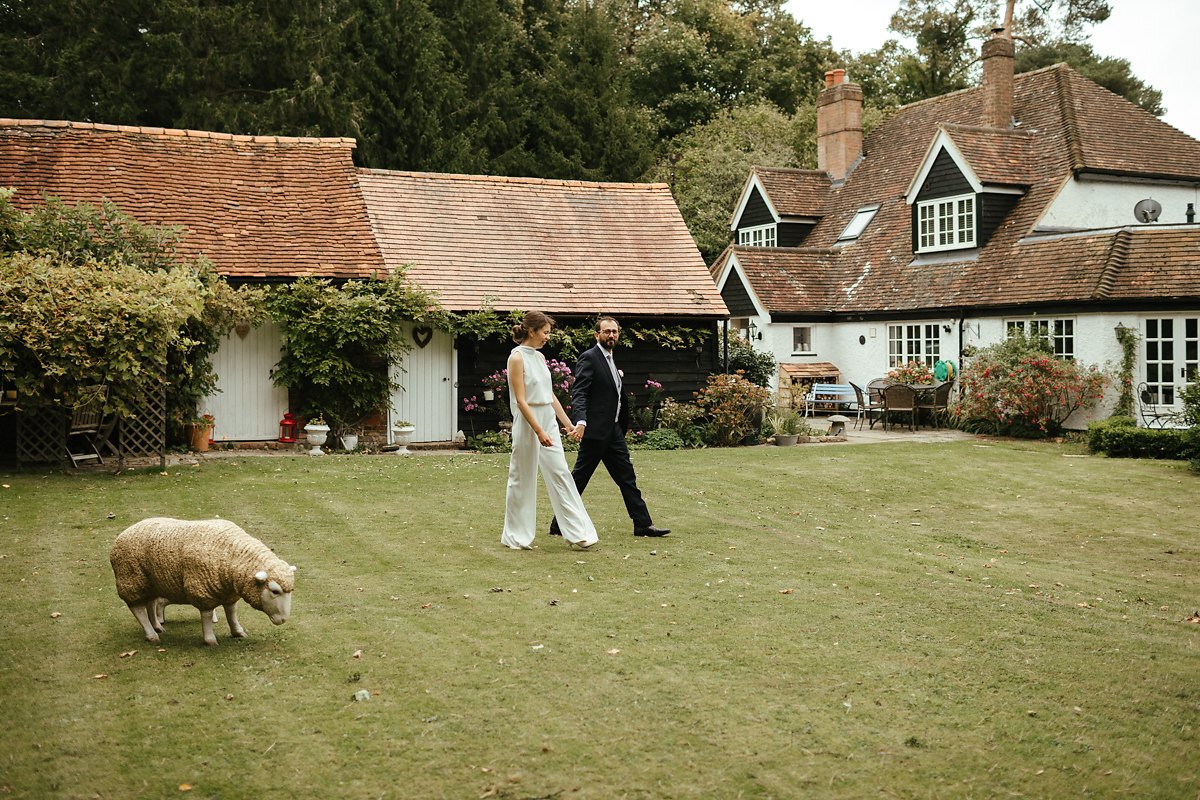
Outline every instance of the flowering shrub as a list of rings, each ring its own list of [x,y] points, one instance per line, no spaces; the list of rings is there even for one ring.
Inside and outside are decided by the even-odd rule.
[[[930,367],[926,363],[910,361],[905,364],[891,370],[887,373],[888,377],[900,383],[917,385],[922,384],[929,384],[934,382],[934,376]]]
[[[482,384],[486,390],[492,390],[498,398],[502,393],[507,392],[508,382],[508,371],[506,368],[501,370],[496,371],[482,379]]]
[[[485,405],[479,401],[478,396],[473,396],[469,397],[464,397],[462,403],[464,412],[470,412],[482,411],[485,409]]]
[[[571,368],[564,362],[549,358],[547,365],[550,371],[553,391],[565,410],[570,410],[571,389],[574,382],[574,378]]]
[[[711,420],[713,444],[720,446],[732,446],[737,444],[748,434],[758,430],[762,410],[770,396],[769,390],[748,381],[740,370],[735,374],[715,374],[708,377],[706,387],[696,393],[697,404]]]
[[[636,424],[647,431],[651,431],[659,427],[658,422],[659,407],[662,402],[663,385],[659,382],[649,378],[644,385],[646,392],[645,403],[634,411],[634,417]]]
[[[1040,337],[1015,334],[1002,342],[979,350],[969,361],[961,376],[959,399],[951,406],[950,412],[963,429],[1011,435],[1039,436],[1058,435],[1066,419],[1077,410],[1094,406],[1102,397],[1109,378],[1094,365],[1085,367],[1074,361],[1056,359]]]

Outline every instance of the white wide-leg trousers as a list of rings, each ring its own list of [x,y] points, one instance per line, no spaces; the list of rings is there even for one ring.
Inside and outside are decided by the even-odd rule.
[[[544,448],[522,415],[516,413],[512,430],[513,444],[508,476],[504,527],[500,542],[507,547],[517,549],[530,549],[536,533],[537,477],[540,469],[551,505],[565,541],[590,545],[599,540],[596,529],[583,504],[566,461],[560,435],[552,404],[531,406],[539,424],[554,440],[554,446]]]

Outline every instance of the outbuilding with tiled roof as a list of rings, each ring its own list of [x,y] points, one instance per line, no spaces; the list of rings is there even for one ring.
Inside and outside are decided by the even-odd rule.
[[[385,273],[384,261],[371,229],[352,158],[354,139],[232,135],[223,133],[63,121],[0,119],[0,187],[16,189],[11,202],[20,209],[31,209],[52,197],[70,205],[111,203],[143,224],[181,228],[180,252],[189,256],[204,256],[231,284],[283,282],[306,276],[338,280],[365,279]],[[261,440],[279,437],[279,422],[288,408],[287,391],[274,385],[270,377],[280,353],[281,335],[277,326],[268,322],[255,329],[242,328],[227,338],[213,358],[218,392],[203,401],[201,409],[218,419],[213,436],[219,440]]]
[[[579,324],[602,313],[615,315],[623,325],[674,325],[709,333],[709,344],[698,352],[671,350],[643,341],[618,353],[630,387],[639,387],[650,377],[664,384],[667,392],[689,396],[719,364],[715,332],[729,314],[666,184],[612,183],[363,169],[359,177],[377,241],[389,270],[403,269],[421,287],[435,292],[444,307],[454,312],[540,310],[553,315],[560,324]],[[512,343],[461,339],[455,342],[437,331],[404,365],[409,372],[429,370],[428,384],[441,384],[450,403],[462,407],[483,391],[482,377],[503,367]],[[408,416],[412,393],[404,391],[392,398],[398,414]],[[477,419],[460,412],[458,426],[467,431]],[[558,354],[552,340],[546,351],[574,363],[575,354]]]

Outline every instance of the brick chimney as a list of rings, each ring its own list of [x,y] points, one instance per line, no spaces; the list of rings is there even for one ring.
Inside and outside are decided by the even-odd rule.
[[[818,168],[828,173],[835,184],[844,181],[862,156],[862,112],[863,94],[860,86],[847,82],[845,70],[839,69],[825,72],[825,88],[817,97],[817,146]]]
[[[987,127],[1007,129],[1011,126],[1013,117],[1014,73],[1014,43],[1004,29],[997,29],[982,47],[983,75],[983,115],[982,124]]]

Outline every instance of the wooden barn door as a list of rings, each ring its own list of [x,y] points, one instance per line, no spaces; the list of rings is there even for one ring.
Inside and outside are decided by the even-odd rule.
[[[392,394],[392,422],[403,420],[413,423],[416,428],[412,442],[450,441],[455,433],[455,353],[452,337],[446,332],[410,325],[406,330],[413,347],[405,355],[399,368],[393,368],[393,376],[402,388]],[[389,424],[389,441],[391,436]]]
[[[213,441],[236,441],[275,440],[279,434],[279,422],[288,408],[287,390],[273,385],[270,372],[279,360],[282,340],[278,326],[273,323],[265,323],[242,336],[234,331],[224,340],[212,360],[217,379],[218,392],[200,402],[200,411],[213,414],[215,421]]]

